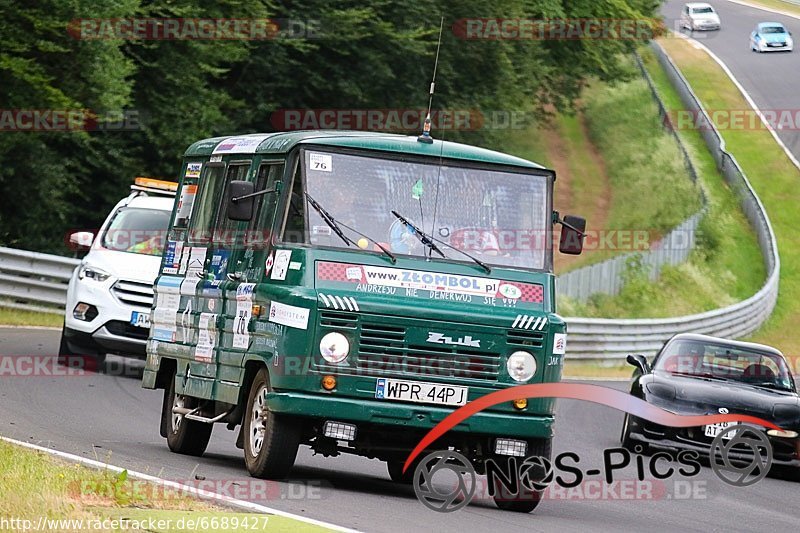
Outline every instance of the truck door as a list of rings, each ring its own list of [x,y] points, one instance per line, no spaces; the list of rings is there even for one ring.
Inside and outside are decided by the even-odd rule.
[[[261,161],[255,174],[255,192],[271,191],[255,197],[254,215],[250,222],[237,222],[227,219],[227,206],[222,211],[223,221],[227,220],[228,224],[224,228],[236,238],[231,244],[227,282],[225,286],[225,323],[222,343],[219,349],[219,357],[218,378],[221,384],[239,384],[245,354],[253,346],[252,326],[251,322],[253,305],[258,303],[256,287],[263,277],[270,251],[272,236],[272,230],[278,196],[276,185],[282,178],[284,163],[280,161]],[[227,197],[225,206],[230,205]]]

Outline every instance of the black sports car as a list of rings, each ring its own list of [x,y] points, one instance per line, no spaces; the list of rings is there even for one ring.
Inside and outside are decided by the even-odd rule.
[[[774,452],[773,464],[800,468],[800,400],[792,374],[785,358],[778,350],[764,345],[732,341],[698,334],[679,334],[667,341],[656,356],[651,367],[643,355],[629,355],[627,361],[636,367],[631,388],[631,394],[668,411],[679,414],[747,414],[771,421],[783,429],[766,431]],[[623,425],[621,439],[623,446],[633,451],[643,451],[650,447],[684,450],[695,450],[705,456],[709,453],[713,439],[725,429],[736,423],[718,424],[688,428],[665,427],[627,414]]]

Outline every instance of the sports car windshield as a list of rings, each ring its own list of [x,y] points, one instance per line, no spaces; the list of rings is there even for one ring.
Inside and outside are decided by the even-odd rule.
[[[665,371],[676,375],[741,382],[764,387],[780,389],[793,390],[793,384],[785,359],[779,355],[746,350],[728,345],[691,340],[678,340],[671,343],[658,359],[655,369]]]
[[[489,264],[534,269],[546,269],[549,264],[548,232],[550,228],[549,176],[517,173],[485,168],[481,169],[422,163],[356,155],[327,153],[308,150],[305,155],[305,179],[307,193],[338,222],[346,236],[360,247],[375,251],[375,245],[349,229],[355,230],[378,242],[395,254],[421,256],[431,255],[431,250],[422,244],[413,230],[391,212],[396,212],[424,232]],[[308,223],[306,242],[317,245],[351,248],[310,205],[306,210]],[[438,244],[447,259],[462,261],[469,260],[456,251]],[[298,188],[296,184],[293,189],[293,204],[298,208]],[[442,259],[434,254],[432,259]]]

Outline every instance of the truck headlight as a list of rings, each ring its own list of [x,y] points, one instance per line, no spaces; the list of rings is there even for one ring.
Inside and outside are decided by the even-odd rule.
[[[519,382],[525,382],[531,379],[535,373],[537,367],[535,358],[529,353],[525,351],[518,351],[511,354],[507,361],[507,370],[512,379]]]
[[[349,342],[345,336],[338,332],[330,332],[323,336],[320,342],[320,352],[325,361],[334,364],[338,364],[344,361],[348,356],[350,347]]]
[[[83,280],[84,278],[88,278],[99,282],[103,282],[110,277],[110,274],[100,269],[87,265],[83,265],[79,268],[78,275],[79,279]]]

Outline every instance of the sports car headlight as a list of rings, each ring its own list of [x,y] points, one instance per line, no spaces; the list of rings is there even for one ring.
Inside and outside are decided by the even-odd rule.
[[[86,278],[94,280],[99,282],[103,282],[110,277],[110,274],[100,269],[93,267],[89,265],[82,265],[79,269],[78,274],[78,278],[82,280]]]
[[[771,429],[767,431],[768,436],[787,438],[795,438],[799,435],[796,431],[788,430],[779,430]]]
[[[537,367],[535,358],[530,353],[523,351],[516,351],[507,359],[507,370],[512,379],[519,382],[525,382],[531,379],[535,373]]]
[[[330,332],[323,336],[320,342],[320,352],[323,358],[329,363],[336,364],[343,362],[348,356],[350,347],[349,342],[345,336],[338,332]]]

